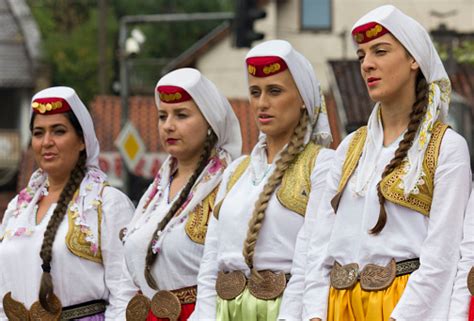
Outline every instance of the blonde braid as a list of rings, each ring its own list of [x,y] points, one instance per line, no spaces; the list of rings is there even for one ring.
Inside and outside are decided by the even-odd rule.
[[[248,225],[249,227],[246,239],[244,242],[243,253],[246,263],[253,273],[258,277],[260,276],[253,266],[253,260],[257,239],[265,217],[265,213],[270,199],[276,189],[280,184],[285,173],[285,172],[304,147],[304,140],[307,129],[307,125],[309,121],[309,117],[306,111],[304,111],[294,132],[286,148],[282,151],[280,159],[277,160],[275,170],[269,178],[263,189],[257,201],[251,218]]]

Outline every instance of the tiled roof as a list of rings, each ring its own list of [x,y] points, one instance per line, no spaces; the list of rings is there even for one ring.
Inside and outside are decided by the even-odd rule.
[[[0,30],[0,87],[30,87],[34,85],[34,71],[36,60],[39,55],[39,31],[32,17],[28,7],[24,0],[0,0]]]
[[[92,102],[90,111],[94,120],[96,132],[103,152],[111,151],[115,151],[114,142],[120,131],[121,112],[120,97],[112,96],[97,96]],[[158,122],[158,115],[153,97],[141,96],[137,96],[129,98],[129,118],[137,129],[146,146],[148,152],[160,152],[160,146],[157,126]],[[230,99],[231,104],[240,122],[242,132],[243,144],[243,153],[249,153],[255,144],[258,136],[258,130],[246,100],[238,99]]]
[[[336,86],[334,89],[342,102],[338,105],[338,112],[344,123],[346,130],[350,131],[366,124],[374,104],[370,99],[367,92],[366,87],[360,74],[360,66],[359,62],[350,60],[338,61],[333,60],[329,62],[333,72]],[[458,64],[453,73],[449,75],[452,83],[452,87],[453,91],[462,96],[470,106],[474,115],[474,66],[467,64]]]

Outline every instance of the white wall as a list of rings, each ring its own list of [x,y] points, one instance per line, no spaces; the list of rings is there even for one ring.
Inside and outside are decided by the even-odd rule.
[[[355,53],[350,34],[351,27],[363,14],[380,5],[389,3],[393,4],[403,11],[417,20],[429,30],[436,29],[441,21],[449,27],[460,32],[474,32],[474,0],[404,0],[392,1],[370,0],[332,0],[332,30],[319,32],[307,31],[300,31],[299,12],[299,0],[271,0],[265,9],[268,16],[263,20],[256,23],[255,29],[265,33],[265,40],[278,38],[287,40],[311,61],[321,82],[323,90],[328,90],[330,83],[330,69],[327,63],[328,59],[355,58]],[[245,77],[244,59],[247,49],[236,49],[231,46],[230,36],[199,59],[197,67],[215,83],[227,97],[245,97],[247,93]],[[445,18],[437,18],[429,13],[434,10],[441,13],[457,11],[455,15]],[[341,39],[340,33],[346,30],[346,36]]]

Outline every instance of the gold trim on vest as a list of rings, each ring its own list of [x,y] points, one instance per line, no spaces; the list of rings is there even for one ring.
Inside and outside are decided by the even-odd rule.
[[[185,230],[186,233],[193,242],[200,244],[204,244],[205,238],[207,231],[208,222],[210,215],[214,208],[215,200],[218,189],[218,185],[202,202],[195,207],[189,215],[186,223]]]
[[[322,146],[311,142],[307,144],[302,152],[298,155],[296,159],[289,167],[286,171],[282,179],[282,182],[276,193],[278,199],[284,207],[305,217],[306,208],[311,190],[311,174],[315,164],[317,156],[322,148]]]

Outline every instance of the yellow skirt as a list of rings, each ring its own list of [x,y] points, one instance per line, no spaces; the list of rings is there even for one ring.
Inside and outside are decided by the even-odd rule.
[[[251,295],[247,288],[238,296],[232,300],[224,300],[218,297],[217,298],[217,321],[276,321],[278,316],[281,300],[281,296],[273,300],[264,300],[258,299]]]
[[[365,291],[361,289],[359,281],[352,289],[344,290],[337,290],[331,287],[329,295],[328,312],[328,321],[387,321],[401,296],[409,279],[409,275],[403,275],[396,278],[390,287],[384,290],[378,291]]]

